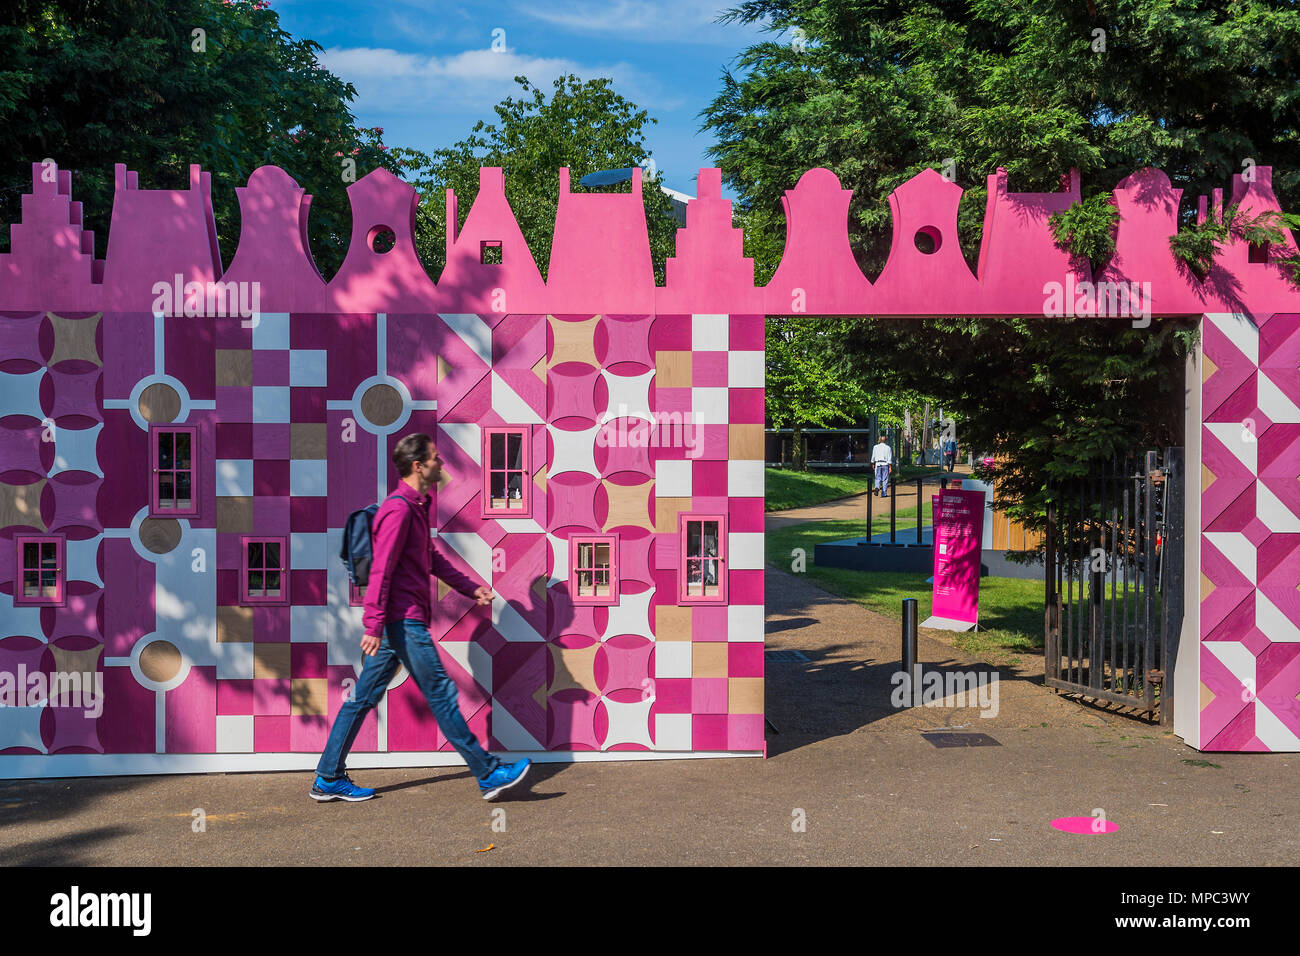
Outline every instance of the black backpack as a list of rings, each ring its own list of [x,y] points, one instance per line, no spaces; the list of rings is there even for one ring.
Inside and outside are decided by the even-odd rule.
[[[342,545],[339,555],[347,568],[351,582],[358,588],[363,588],[367,585],[373,560],[372,525],[380,505],[376,503],[355,511],[350,514],[343,528]],[[400,496],[396,491],[387,497]]]

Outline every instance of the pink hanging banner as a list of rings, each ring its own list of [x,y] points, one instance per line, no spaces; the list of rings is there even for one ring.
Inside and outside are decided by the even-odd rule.
[[[933,568],[932,615],[921,626],[963,631],[975,627],[978,620],[978,602],[984,508],[984,492],[946,489],[932,499],[934,561]]]

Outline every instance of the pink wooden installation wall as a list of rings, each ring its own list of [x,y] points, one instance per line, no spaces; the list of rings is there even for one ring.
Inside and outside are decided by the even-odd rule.
[[[991,177],[978,271],[968,270],[955,237],[960,187],[926,170],[891,195],[895,239],[887,266],[874,284],[856,268],[846,235],[850,194],[828,170],[810,169],[786,195],[787,249],[772,282],[757,288],[716,169],[702,172],[662,288],[654,285],[638,172],[630,194],[573,194],[563,169],[549,278],[544,283],[505,199],[501,170],[482,169],[480,190],[459,233],[450,191],[447,266],[435,285],[416,258],[412,237],[418,195],[382,170],[352,185],[353,238],[340,272],[326,284],[305,242],[311,198],[280,168],[261,167],[240,191],[242,239],[223,275],[206,175],[193,167],[189,190],[145,190],[119,165],[107,257],[96,261],[65,171],[37,165],[0,277],[0,673],[96,672],[104,687],[102,715],[74,707],[0,706],[0,776],[310,767],[360,664],[360,620],[336,549],[347,513],[381,497],[396,483],[389,456],[399,437],[420,430],[435,436],[451,477],[436,492],[439,549],[499,594],[489,610],[439,587],[433,625],[471,727],[494,750],[622,756],[763,751],[763,316],[767,314],[1042,314],[1051,284],[1093,282],[1052,243],[1045,218],[1080,195],[1077,175],[1058,194],[1009,193],[1005,171]],[[1189,579],[1198,583],[1178,662],[1177,732],[1202,749],[1300,750],[1300,488],[1300,297],[1272,264],[1251,262],[1245,245],[1233,242],[1204,284],[1178,267],[1167,251],[1180,197],[1160,171],[1142,170],[1118,184],[1118,252],[1098,282],[1148,282],[1153,315],[1203,314],[1204,356],[1189,449]],[[455,762],[410,679],[397,683],[358,739],[356,765]],[[525,427],[533,470],[527,517],[483,517],[483,429]],[[192,426],[197,443],[195,515],[151,518],[150,427]],[[725,602],[679,601],[682,515],[724,518]],[[576,534],[617,536],[618,603],[582,606],[570,597],[569,540]],[[175,279],[259,290],[257,316],[162,314],[155,285]],[[288,602],[249,607],[240,590],[241,538],[254,534],[286,542]],[[57,538],[66,582],[59,606],[23,606],[18,535]],[[1266,167],[1233,190],[1248,209],[1277,208]],[[685,416],[697,429],[690,444],[664,426]],[[371,244],[386,229],[396,238],[386,253]],[[913,242],[918,231],[934,240],[929,254]]]

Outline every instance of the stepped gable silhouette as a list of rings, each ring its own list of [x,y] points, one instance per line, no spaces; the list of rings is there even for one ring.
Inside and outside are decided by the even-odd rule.
[[[259,282],[261,311],[521,314],[735,314],[1010,315],[1042,312],[1047,282],[1092,282],[1088,265],[1072,258],[1052,240],[1047,218],[1081,196],[1078,172],[1068,174],[1059,193],[1013,193],[1003,168],[990,177],[978,267],[972,275],[956,240],[956,217],[962,187],[927,169],[900,185],[889,198],[894,228],[890,255],[875,284],[861,273],[848,242],[849,191],[828,169],[810,169],[782,199],[788,226],[782,260],[766,287],[754,287],[752,260],[744,256],[742,231],[731,223],[732,202],[721,198],[721,171],[704,168],[666,268],[666,287],[654,286],[639,169],[634,170],[631,193],[573,193],[567,169],[559,169],[555,232],[546,283],[508,205],[502,169],[485,167],[464,227],[457,229],[458,198],[447,190],[447,265],[435,283],[414,251],[414,219],[420,197],[411,186],[380,168],[347,187],[354,220],[350,245],[339,273],[326,283],[314,263],[307,236],[312,197],[280,167],[261,166],[237,192],[242,218],[240,241],[223,277],[212,208],[210,175],[193,165],[187,190],[141,189],[137,174],[118,163],[107,255],[98,261],[67,171],[34,162],[32,191],[23,196],[21,221],[11,226],[11,252],[0,256],[0,310],[151,311],[157,282]],[[1181,195],[1160,170],[1142,169],[1120,181],[1112,196],[1120,214],[1115,252],[1098,281],[1151,284],[1152,313],[1168,315],[1223,311],[1300,311],[1300,295],[1275,265],[1297,248],[1289,231],[1285,243],[1254,251],[1238,232],[1229,238],[1211,274],[1202,282],[1168,250]],[[1279,210],[1269,166],[1234,175],[1231,200],[1247,215]],[[385,231],[392,233],[392,247],[378,252],[375,243]]]

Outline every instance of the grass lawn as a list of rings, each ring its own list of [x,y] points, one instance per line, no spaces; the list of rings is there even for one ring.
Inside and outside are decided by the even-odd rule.
[[[901,603],[904,598],[917,598],[920,620],[926,619],[931,612],[932,590],[925,573],[879,572],[817,567],[813,561],[816,543],[863,535],[865,521],[823,521],[766,532],[766,560],[782,570],[791,570],[794,549],[803,548],[806,554],[806,572],[822,589],[855,601],[872,610],[901,621]],[[1042,581],[994,577],[980,578],[980,630],[952,635],[955,646],[966,652],[998,664],[1005,653],[1041,653],[1043,646],[1043,585]],[[888,529],[888,516],[886,512],[884,528]]]
[[[816,471],[803,472],[785,469],[766,468],[765,511],[776,511],[813,505],[864,492],[871,487],[872,477],[865,473],[820,472]]]

